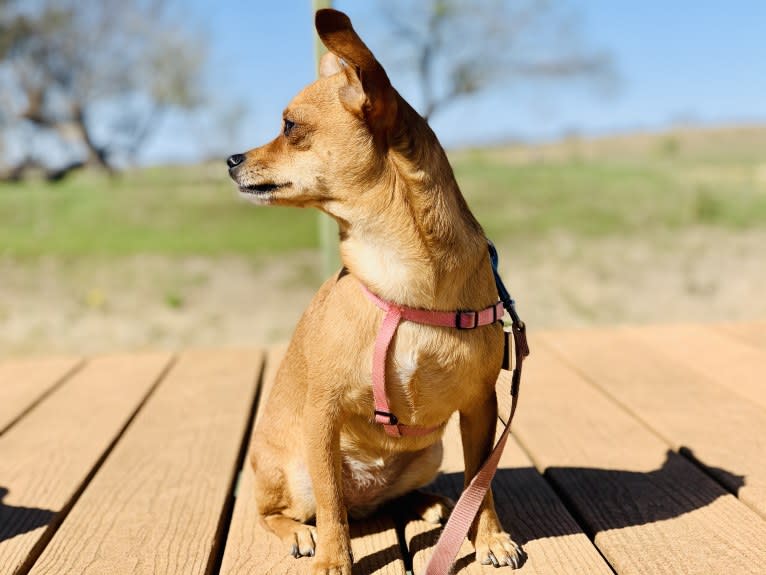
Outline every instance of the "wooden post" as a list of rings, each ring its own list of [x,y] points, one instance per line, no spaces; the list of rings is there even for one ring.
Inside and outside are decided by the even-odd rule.
[[[319,239],[321,255],[321,271],[323,279],[327,278],[337,270],[340,266],[340,262],[338,238],[338,230],[337,223],[329,216],[323,213],[319,213]],[[317,77],[319,72],[319,62],[326,49],[316,33],[314,35],[314,48],[316,61]],[[321,8],[330,8],[332,5],[332,0],[312,0],[312,8],[314,13]]]

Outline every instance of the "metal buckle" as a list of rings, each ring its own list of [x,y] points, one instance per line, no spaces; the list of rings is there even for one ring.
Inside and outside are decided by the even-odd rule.
[[[457,310],[455,314],[455,327],[460,330],[469,330],[474,329],[478,327],[479,319],[479,312],[472,310]],[[465,327],[462,324],[462,314],[472,314],[473,320],[473,325]]]
[[[376,422],[386,425],[398,425],[398,418],[392,413],[383,411],[375,410],[374,413]],[[377,416],[387,417],[390,421],[386,424],[377,420]]]

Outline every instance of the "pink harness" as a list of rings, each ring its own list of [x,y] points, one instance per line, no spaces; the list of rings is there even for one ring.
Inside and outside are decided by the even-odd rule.
[[[404,320],[431,326],[450,327],[463,330],[489,325],[501,319],[504,313],[503,303],[499,301],[494,305],[479,311],[432,311],[405,307],[383,300],[368,289],[365,285],[360,283],[368,298],[386,313],[378,332],[374,348],[372,375],[372,385],[374,400],[374,420],[383,426],[387,434],[394,437],[409,436],[423,436],[440,429],[442,425],[431,427],[418,427],[402,424],[390,409],[387,398],[385,380],[385,363],[390,344],[400,323]]]
[[[490,252],[493,256],[493,268],[501,297],[505,296],[508,309],[513,321],[512,330],[514,340],[515,362],[511,388],[512,401],[511,410],[507,424],[494,448],[477,473],[463,492],[442,532],[426,569],[425,575],[446,575],[450,570],[459,549],[488,491],[509,435],[511,422],[516,411],[522,362],[529,352],[526,340],[526,328],[515,312],[513,302],[497,274],[495,249],[490,243]],[[385,388],[385,363],[390,344],[401,321],[406,320],[426,325],[470,329],[492,324],[503,317],[505,305],[502,301],[480,311],[467,311],[459,310],[452,312],[432,311],[405,307],[381,299],[360,282],[362,288],[369,299],[386,313],[375,341],[373,357],[372,382],[374,401],[374,420],[383,426],[387,434],[394,437],[427,435],[441,428],[443,424],[433,427],[416,427],[402,424],[390,410]],[[507,367],[507,352],[503,367]]]

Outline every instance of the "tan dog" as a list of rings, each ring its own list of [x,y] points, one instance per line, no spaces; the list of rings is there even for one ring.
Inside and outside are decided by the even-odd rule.
[[[317,31],[330,52],[322,60],[319,79],[297,95],[283,113],[283,132],[269,144],[229,158],[230,174],[245,197],[260,205],[314,206],[331,215],[339,223],[343,266],[348,271],[325,282],[300,320],[256,430],[252,462],[255,473],[257,503],[264,522],[298,556],[313,556],[313,574],[351,574],[348,513],[364,515],[382,503],[429,484],[439,472],[442,428],[454,411],[459,411],[467,483],[492,449],[498,413],[494,390],[502,359],[502,329],[498,323],[467,331],[402,322],[386,360],[387,393],[392,410],[407,425],[441,428],[425,436],[391,438],[372,419],[371,371],[373,346],[383,313],[364,294],[360,283],[382,298],[400,305],[431,310],[482,309],[498,301],[484,234],[465,203],[444,152],[427,123],[394,91],[383,68],[357,35],[344,13],[323,9],[316,14]],[[469,534],[480,562],[517,566],[522,552],[501,527],[489,492]],[[419,508],[427,518],[441,520],[447,511],[439,498],[423,498]],[[306,523],[316,518],[316,528]]]

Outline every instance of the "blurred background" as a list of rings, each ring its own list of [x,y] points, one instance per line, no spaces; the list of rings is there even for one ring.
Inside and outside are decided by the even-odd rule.
[[[621,3],[578,0],[400,0],[357,2],[336,0],[389,73],[397,90],[427,118],[449,153],[468,204],[500,249],[502,271],[531,330],[599,324],[766,319],[766,69],[766,4],[742,0]],[[316,74],[312,2],[226,2],[142,0],[0,0],[0,356],[284,341],[328,270],[324,269],[316,211],[257,207],[239,201],[223,163],[227,156],[265,143],[279,133],[282,108]]]

